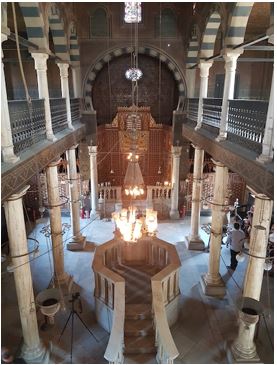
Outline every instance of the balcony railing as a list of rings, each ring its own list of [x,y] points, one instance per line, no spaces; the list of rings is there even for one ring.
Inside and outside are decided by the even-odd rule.
[[[36,99],[29,103],[25,100],[12,100],[8,102],[10,119],[11,125],[12,135],[14,147],[14,152],[19,153],[45,138],[45,118],[44,99]]]
[[[189,100],[188,98],[187,109],[187,118],[192,120],[193,121],[197,121],[198,115],[198,107],[199,99],[197,98],[190,98]]]
[[[232,141],[260,154],[262,150],[262,144],[264,133],[266,121],[268,106],[268,102],[264,101],[252,100],[245,100],[235,99],[229,101],[228,118],[228,140]]]
[[[79,122],[80,118],[80,99],[78,98],[74,98],[70,99],[71,114],[72,124]]]
[[[220,123],[222,106],[222,99],[214,98],[206,98],[204,99],[203,100],[203,118],[202,123],[214,127],[218,128],[220,127]]]
[[[54,134],[62,130],[66,129],[68,124],[67,121],[66,100],[65,98],[52,98],[54,99],[50,99],[50,106],[51,112],[52,126],[53,132]]]

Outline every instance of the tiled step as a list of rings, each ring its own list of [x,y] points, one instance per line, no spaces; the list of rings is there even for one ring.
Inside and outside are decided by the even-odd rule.
[[[124,354],[140,354],[151,353],[155,354],[156,353],[155,340],[154,336],[144,336],[142,337],[125,337],[124,341],[125,345]]]
[[[141,304],[126,304],[125,309],[125,319],[148,319],[152,318],[152,309],[151,305],[147,304]]]
[[[125,320],[124,331],[125,336],[141,336],[154,335],[153,323],[152,319],[140,319],[132,320],[134,319]]]

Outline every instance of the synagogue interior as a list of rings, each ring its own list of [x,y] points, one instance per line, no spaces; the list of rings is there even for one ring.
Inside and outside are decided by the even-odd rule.
[[[273,75],[274,53],[274,2],[138,2],[1,2],[2,65],[1,78],[1,363],[102,364],[173,364],[274,363],[274,82]]]

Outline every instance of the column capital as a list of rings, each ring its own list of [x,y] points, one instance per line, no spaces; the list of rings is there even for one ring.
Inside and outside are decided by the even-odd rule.
[[[181,152],[182,148],[181,146],[172,146],[171,148],[171,152],[173,156],[173,157],[177,158],[175,157],[179,157],[181,156]]]
[[[208,77],[209,75],[209,70],[213,63],[213,61],[208,61],[200,60],[199,65],[198,63],[198,67],[200,70],[200,77]]]
[[[30,187],[30,185],[26,185],[28,186],[25,186],[22,190],[17,193],[11,195],[7,200],[8,201],[13,201],[17,200],[21,198],[25,195],[27,191]]]
[[[59,159],[53,161],[49,163],[47,167],[53,167],[58,166],[59,162],[60,164],[61,158],[57,158]]]
[[[72,146],[67,150],[76,150],[76,148],[77,148],[79,144],[77,144]]]
[[[223,50],[222,54],[225,61],[225,68],[235,71],[236,67],[237,60],[240,55],[244,52],[244,50],[240,48],[236,49],[229,49],[227,48]]]
[[[268,40],[269,43],[274,44],[274,27],[273,25],[266,31],[268,32],[266,32],[269,37]]]
[[[203,150],[203,148],[199,146],[192,143],[191,144],[194,149],[201,150]]]
[[[38,71],[47,71],[47,60],[49,57],[50,56],[46,53],[42,53],[32,52],[31,54],[35,61],[35,69]]]
[[[221,167],[226,167],[225,164],[224,164],[219,161],[212,159],[211,160],[216,166]]]
[[[89,155],[95,155],[96,157],[97,153],[97,146],[88,146]]]
[[[63,78],[67,78],[68,76],[68,72],[69,64],[64,62],[57,62],[57,64],[60,70],[60,77]]]

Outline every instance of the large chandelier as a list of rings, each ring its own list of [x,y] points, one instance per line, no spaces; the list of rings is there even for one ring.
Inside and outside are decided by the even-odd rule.
[[[138,155],[133,152],[130,152],[128,156],[128,160],[129,160],[124,181],[124,189],[126,196],[130,195],[131,197],[135,198],[144,194],[144,190],[143,187],[144,183],[142,175],[138,161],[139,157]]]
[[[128,69],[127,70],[125,73],[126,78],[129,80],[134,81],[132,82],[139,80],[142,76],[143,75],[142,71],[138,68],[133,67]]]
[[[112,213],[112,218],[115,223],[115,232],[121,234],[122,239],[127,242],[137,242],[143,235],[154,236],[156,235],[157,225],[157,212],[150,208],[146,210],[146,215],[144,216],[140,215],[136,207],[131,206],[127,209],[121,209],[121,211]]]

